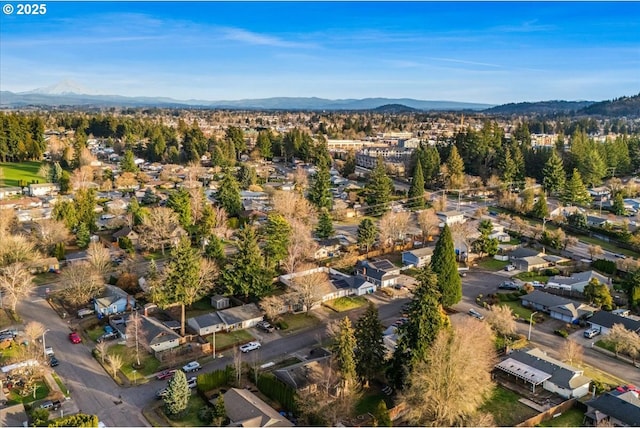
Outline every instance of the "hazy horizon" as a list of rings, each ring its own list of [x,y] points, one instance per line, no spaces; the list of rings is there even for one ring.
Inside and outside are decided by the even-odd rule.
[[[26,92],[71,80],[91,94],[154,97],[168,97],[177,100],[235,100],[280,97],[314,97],[330,99],[403,98],[494,104],[556,100],[606,100],[640,93],[640,3],[544,2],[537,3],[477,2],[395,3],[377,2],[279,3],[153,2],[48,2],[45,16],[0,15],[0,89],[15,92]]]

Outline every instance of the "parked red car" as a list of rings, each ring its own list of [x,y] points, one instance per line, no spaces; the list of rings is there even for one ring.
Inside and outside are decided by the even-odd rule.
[[[69,334],[69,338],[72,343],[77,344],[82,342],[82,340],[80,336],[77,332],[72,332]]]
[[[156,378],[159,380],[163,380],[172,378],[176,371],[177,370],[164,370],[156,375]]]

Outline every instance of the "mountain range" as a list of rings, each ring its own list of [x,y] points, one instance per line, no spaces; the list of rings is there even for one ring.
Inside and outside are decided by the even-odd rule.
[[[566,114],[640,117],[640,94],[630,97],[623,97],[609,101],[550,101],[511,103],[497,106],[489,104],[447,101],[420,100],[409,98],[328,99],[313,97],[277,97],[258,99],[226,100],[211,101],[203,100],[179,100],[163,97],[135,97],[115,95],[98,95],[72,81],[66,80],[51,86],[23,92],[0,91],[0,108],[18,108],[30,106],[57,107],[69,106],[92,107],[148,107],[171,108],[208,108],[246,110],[299,110],[328,111],[371,110],[381,113],[406,113],[416,111],[458,111],[467,110],[501,115],[552,114]]]

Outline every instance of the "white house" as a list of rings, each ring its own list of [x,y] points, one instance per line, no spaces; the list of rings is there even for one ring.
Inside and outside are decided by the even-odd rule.
[[[450,226],[456,223],[465,223],[464,213],[457,211],[447,211],[445,212],[439,212],[436,214],[439,219],[443,223],[439,226],[444,227],[445,224]]]
[[[591,379],[583,375],[583,370],[574,367],[548,356],[545,352],[536,348],[529,350],[518,350],[513,352],[504,360],[494,367],[514,377],[519,381],[531,386],[532,392],[541,386],[546,390],[559,395],[566,399],[582,397],[589,393]]]
[[[249,328],[254,326],[259,322],[263,320],[263,314],[254,303],[229,308],[187,319],[187,325],[193,329],[199,335],[204,336],[221,331],[230,331]]]
[[[432,247],[423,247],[425,248],[416,249],[409,251],[404,251],[402,254],[402,261],[403,265],[408,266],[413,266],[419,268],[429,263],[430,263],[434,248]]]
[[[561,276],[557,275],[550,278],[547,283],[547,287],[551,288],[571,290],[583,293],[585,287],[593,278],[597,279],[600,283],[606,284],[610,284],[610,279],[594,271],[586,271],[572,274],[570,277]]]
[[[29,196],[48,196],[57,194],[60,190],[59,184],[53,183],[44,183],[40,184],[29,184],[28,188],[28,192]]]

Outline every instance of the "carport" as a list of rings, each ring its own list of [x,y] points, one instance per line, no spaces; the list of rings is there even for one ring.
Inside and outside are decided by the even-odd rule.
[[[531,384],[532,393],[535,393],[535,387],[541,384],[553,376],[551,375],[511,358],[508,358],[495,366],[497,369],[521,379],[526,383]]]

